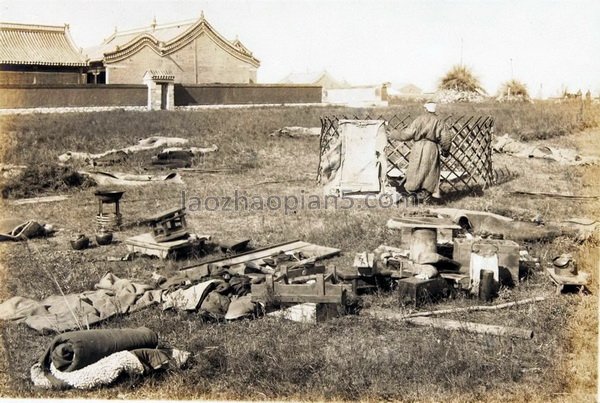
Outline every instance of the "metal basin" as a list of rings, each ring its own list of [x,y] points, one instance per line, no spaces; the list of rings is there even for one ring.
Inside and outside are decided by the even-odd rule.
[[[109,190],[105,191],[97,191],[94,193],[97,198],[103,202],[108,203],[114,203],[120,200],[120,199],[124,193],[124,191]]]

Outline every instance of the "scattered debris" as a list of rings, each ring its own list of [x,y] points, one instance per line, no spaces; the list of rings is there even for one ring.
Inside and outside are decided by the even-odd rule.
[[[218,146],[214,144],[212,146],[203,148],[201,147],[189,147],[185,148],[181,147],[171,147],[163,149],[160,153],[157,154],[157,159],[185,159],[194,156],[198,156],[218,151]]]
[[[180,310],[196,310],[200,305],[206,296],[219,282],[218,280],[208,280],[185,289],[180,288],[170,293],[167,293],[164,297],[163,310],[174,308]]]
[[[202,156],[208,153],[217,151],[218,147],[213,144],[212,147],[207,148],[191,147],[190,148],[174,147],[166,148],[153,157],[151,163],[154,166],[159,166],[163,168],[175,169],[182,168],[190,168],[192,165],[194,157]]]
[[[25,165],[20,165],[8,164],[0,163],[0,173],[3,178],[9,178],[17,176],[25,169],[28,167]]]
[[[484,102],[487,98],[484,93],[472,91],[448,90],[438,90],[434,95],[434,101],[441,104],[456,103],[464,102],[473,103],[479,103]]]
[[[90,172],[81,171],[81,175],[86,175],[92,178],[98,185],[105,186],[138,186],[153,183],[171,183],[182,184],[183,182],[180,175],[178,173],[174,172],[164,175],[138,175],[113,172],[89,171]]]
[[[562,149],[541,145],[533,145],[515,140],[506,133],[504,136],[498,137],[493,145],[493,150],[500,153],[507,153],[520,158],[538,158],[556,161],[561,164],[570,165],[581,165],[594,164],[598,162],[598,157],[588,156],[581,156],[575,150],[569,149]]]
[[[166,137],[155,136],[139,140],[138,144],[120,149],[113,149],[101,153],[95,154],[84,152],[69,151],[59,156],[58,158],[62,163],[74,160],[78,160],[87,162],[92,165],[94,165],[94,161],[102,158],[116,156],[120,158],[124,155],[141,151],[154,149],[162,147],[172,147],[188,143],[188,139],[173,137]]]
[[[291,138],[297,137],[320,136],[321,132],[321,127],[310,127],[310,128],[295,126],[289,127],[284,127],[280,129],[276,130],[269,135],[275,137],[293,137]]]
[[[332,318],[340,316],[340,310],[338,306],[334,304],[302,303],[268,313],[267,316],[289,320],[297,322],[314,324],[324,322]]]
[[[574,218],[557,222],[548,222],[542,225],[531,222],[513,220],[512,218],[488,212],[449,208],[430,208],[429,211],[451,219],[465,229],[471,234],[495,234],[506,239],[510,239],[517,242],[522,241],[531,241],[548,240],[553,239],[559,236],[569,236],[574,237],[579,240],[583,240],[590,236],[598,227],[599,223],[595,220],[581,219]]]
[[[52,235],[55,231],[54,227],[50,224],[43,224],[33,220],[24,220],[13,218],[0,220],[0,241],[20,241],[38,237],[44,237]]]
[[[247,238],[245,239],[241,239],[230,241],[220,241],[219,246],[223,252],[227,253],[231,252],[235,253],[239,253],[247,250],[249,244],[251,240]]]
[[[133,261],[135,257],[137,257],[141,254],[137,253],[128,253],[121,257],[117,257],[111,256],[107,257],[107,261]]]

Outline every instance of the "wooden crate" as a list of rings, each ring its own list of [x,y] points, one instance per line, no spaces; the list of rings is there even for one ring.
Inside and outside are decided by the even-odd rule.
[[[185,215],[185,208],[175,208],[160,213],[148,219],[148,222],[151,228],[151,234],[156,242],[162,242],[174,240],[183,237],[187,234]]]

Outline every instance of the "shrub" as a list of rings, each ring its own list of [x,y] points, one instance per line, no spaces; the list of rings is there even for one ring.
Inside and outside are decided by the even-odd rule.
[[[481,85],[479,80],[470,69],[462,65],[455,65],[441,79],[439,87],[440,90],[451,90],[465,92],[485,93]]]
[[[515,79],[512,79],[502,84],[498,92],[498,100],[503,101],[529,101],[530,97],[527,88],[525,84]]]
[[[3,198],[13,198],[34,197],[41,194],[61,192],[67,191],[74,188],[85,188],[96,185],[95,181],[89,177],[81,174],[71,167],[54,164],[42,164],[30,165],[18,176],[8,179],[2,186],[1,194]]]

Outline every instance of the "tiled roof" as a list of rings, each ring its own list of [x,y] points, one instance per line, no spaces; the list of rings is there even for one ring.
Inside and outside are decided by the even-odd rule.
[[[68,26],[52,26],[9,23],[0,23],[0,64],[50,65],[55,66],[86,66],[87,62],[85,58],[76,48],[69,34]]]
[[[148,70],[144,75],[154,80],[174,80],[175,76],[170,70]]]
[[[137,51],[142,41],[154,48],[161,54],[168,54],[176,50],[202,32],[208,33],[225,48],[258,66],[259,62],[245,46],[237,39],[230,41],[222,37],[201,15],[200,19],[189,20],[160,25],[154,23],[149,26],[125,31],[116,31],[98,46],[86,49],[87,56],[93,61],[99,61],[111,59],[120,59],[125,55]]]

